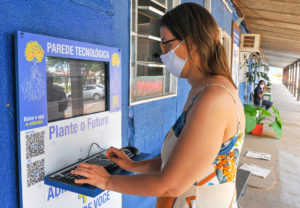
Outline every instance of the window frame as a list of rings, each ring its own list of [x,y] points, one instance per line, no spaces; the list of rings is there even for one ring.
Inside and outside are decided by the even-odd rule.
[[[132,106],[140,104],[159,100],[174,97],[176,97],[178,92],[178,78],[173,76],[172,74],[170,78],[166,73],[166,68],[167,67],[163,66],[163,74],[156,77],[163,77],[163,93],[166,86],[165,82],[166,82],[165,78],[168,77],[169,81],[168,87],[170,88],[172,87],[174,91],[168,93],[159,95],[141,96],[140,99],[135,99],[131,97],[132,86],[136,86],[137,78],[137,66],[139,61],[137,60],[138,40],[144,34],[138,34],[138,0],[131,0],[130,3],[130,50],[129,63],[129,106]],[[166,11],[170,10],[170,8],[173,8],[181,3],[181,0],[166,0]],[[145,35],[150,39],[154,41],[161,41],[157,37],[150,35]],[[132,12],[134,8],[135,12]],[[149,75],[144,77],[150,77]],[[132,85],[133,81],[135,83]],[[155,0],[153,1],[160,2]],[[151,1],[153,0],[148,0]],[[134,46],[133,44],[134,41]]]
[[[232,51],[231,49],[232,47],[232,43],[231,36],[229,36],[229,35],[226,31],[221,28],[219,28],[220,34],[220,40],[222,40],[221,43],[223,46],[225,50],[227,58],[228,64],[231,70],[231,61],[232,53],[231,55]],[[224,40],[225,38],[225,46],[224,43],[223,38]]]

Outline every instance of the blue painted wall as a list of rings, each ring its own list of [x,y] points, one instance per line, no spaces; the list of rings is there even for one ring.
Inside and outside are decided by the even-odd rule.
[[[117,47],[122,49],[122,67],[123,71],[122,78],[122,145],[136,145],[141,151],[158,155],[166,133],[181,112],[190,87],[185,79],[178,79],[178,96],[170,98],[129,107],[128,99],[129,93],[129,58],[130,50],[129,45],[130,1],[118,0],[79,0],[46,0],[42,1],[36,0],[27,1],[21,0],[2,0],[0,8],[0,110],[0,157],[5,159],[0,165],[0,189],[1,197],[0,208],[13,208],[19,206],[18,197],[17,153],[15,96],[14,33],[18,30],[75,40]],[[218,24],[231,36],[231,21],[237,19],[236,13],[230,14],[223,4],[221,0],[212,0],[212,12]],[[154,207],[155,197],[140,197],[123,195],[123,207],[128,208],[134,204],[140,207]],[[198,4],[203,5],[205,0],[193,0]]]
[[[242,103],[242,104],[246,104],[246,99],[245,95],[246,87],[246,82],[240,82],[238,87],[239,89],[239,97]]]
[[[216,21],[220,28],[224,29],[227,33],[227,34],[231,36],[231,28],[232,24],[233,16],[226,7],[224,3],[220,0],[214,1],[212,1],[211,9],[211,13],[214,17]],[[230,9],[233,11],[234,11],[232,8]]]
[[[217,1],[212,1],[211,12],[220,28],[221,28],[226,31],[231,38],[232,34],[232,21],[236,21],[238,18],[238,16],[231,2],[231,1],[226,0],[229,6],[233,13],[230,13],[230,12],[226,7],[222,0],[215,0]],[[246,82],[240,82],[238,87],[239,89],[239,96],[243,105],[246,103],[245,93],[246,95]],[[242,33],[247,33],[247,31],[244,25],[240,23],[240,28]]]
[[[199,5],[204,6],[204,0],[181,0],[181,3],[192,2],[199,4]]]

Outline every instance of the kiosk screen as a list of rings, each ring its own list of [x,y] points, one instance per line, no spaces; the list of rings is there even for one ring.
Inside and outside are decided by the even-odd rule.
[[[47,81],[47,98],[48,122],[54,121],[67,118],[99,112],[107,110],[108,106],[107,80],[108,62],[95,61],[50,57],[46,57]]]

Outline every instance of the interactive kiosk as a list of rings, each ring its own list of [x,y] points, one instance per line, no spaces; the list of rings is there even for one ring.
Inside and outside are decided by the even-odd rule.
[[[60,188],[44,185],[44,177],[48,174],[63,168],[68,165],[84,159],[90,154],[97,153],[99,147],[105,149],[111,146],[121,147],[121,53],[119,49],[115,48],[69,40],[17,31],[16,35],[17,97],[19,171],[20,187],[20,197],[21,207],[28,208],[45,208],[76,207],[85,208],[108,207],[121,207],[121,194],[110,191],[105,191],[93,198],[71,192]],[[92,146],[93,142],[97,144]]]

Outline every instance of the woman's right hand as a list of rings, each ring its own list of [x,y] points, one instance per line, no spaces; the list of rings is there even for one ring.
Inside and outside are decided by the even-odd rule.
[[[111,161],[115,163],[121,168],[125,170],[133,172],[134,165],[134,161],[132,161],[122,149],[118,149],[113,147],[111,147],[107,150],[106,155],[106,157]]]

